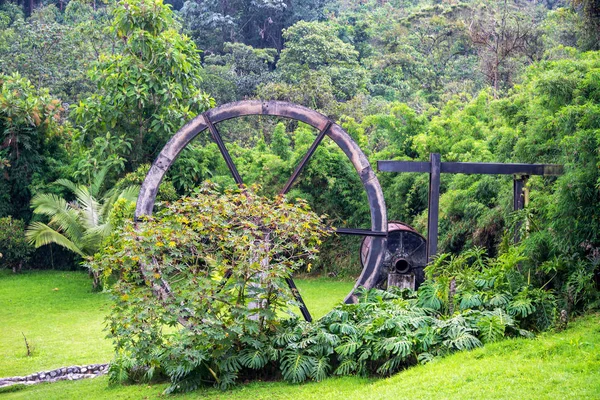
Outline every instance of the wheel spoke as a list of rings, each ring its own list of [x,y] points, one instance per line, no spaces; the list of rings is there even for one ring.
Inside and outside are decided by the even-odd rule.
[[[226,270],[217,288],[216,293],[220,293],[223,289],[227,283],[233,272],[231,268],[230,268]]]
[[[304,318],[307,322],[312,322],[312,317],[309,312],[292,278],[288,277],[287,279],[286,277],[286,282],[292,293],[294,297],[299,303],[299,308]]]
[[[336,231],[337,234],[355,235],[364,236],[369,236],[386,237],[388,232],[374,231],[368,229],[346,228],[337,228]]]
[[[284,187],[280,192],[280,194],[284,194],[288,193],[288,192],[300,173],[303,169],[308,161],[315,151],[317,147],[320,143],[331,126],[333,122],[328,121],[325,127],[320,131],[315,140],[303,158],[297,166],[293,173],[286,183]]]
[[[202,114],[210,131],[213,138],[217,144],[222,155],[235,181],[238,186],[243,186],[243,181],[224,143],[220,134],[206,113]]]

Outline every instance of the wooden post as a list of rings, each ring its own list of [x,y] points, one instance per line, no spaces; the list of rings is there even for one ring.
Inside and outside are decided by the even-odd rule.
[[[525,191],[524,192],[526,182],[529,176],[526,175],[514,175],[513,184],[513,210],[516,211],[522,210],[526,204]],[[521,224],[522,223],[518,222],[515,227],[514,238],[514,242],[517,243],[520,241],[520,234]]]
[[[437,252],[438,232],[439,208],[440,184],[441,164],[441,157],[439,153],[430,153],[430,178],[428,200],[428,221],[427,244],[427,259],[430,263]]]

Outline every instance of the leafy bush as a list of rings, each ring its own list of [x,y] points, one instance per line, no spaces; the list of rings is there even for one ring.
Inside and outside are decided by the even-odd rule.
[[[282,196],[270,201],[257,195],[251,190],[219,193],[206,185],[196,196],[182,199],[161,210],[156,217],[150,217],[136,225],[126,221],[119,237],[95,256],[92,265],[106,277],[116,274],[119,278],[113,288],[115,306],[108,322],[110,331],[119,355],[112,369],[112,379],[129,378],[150,378],[159,372],[166,374],[172,381],[171,390],[192,389],[208,379],[223,388],[231,386],[246,367],[265,367],[271,356],[258,356],[251,353],[263,348],[280,323],[277,314],[298,305],[285,280],[295,270],[315,257],[322,238],[328,233],[320,217],[310,211],[304,202],[287,203]]]
[[[485,258],[483,249],[475,248],[456,255],[442,254],[426,269],[428,280],[420,287],[418,295],[420,305],[452,316],[456,309],[460,312],[471,310],[488,311],[500,310],[515,321],[516,326],[532,330],[546,330],[554,324],[557,311],[557,303],[552,291],[533,286],[519,270],[520,264],[526,260],[520,247],[511,247],[494,259]]]
[[[9,217],[0,218],[0,267],[12,268],[13,272],[19,272],[24,264],[28,261],[30,253],[34,250],[27,242],[25,235],[25,225],[23,221]]]
[[[469,350],[488,342],[497,341],[506,335],[515,334],[530,335],[526,331],[518,329],[514,319],[500,309],[492,311],[467,310],[448,318],[443,317],[433,309],[419,305],[419,301],[412,292],[395,290],[387,292],[375,289],[361,292],[360,303],[338,306],[315,324],[291,320],[284,323],[281,330],[275,334],[273,345],[278,351],[278,361],[283,379],[293,382],[300,382],[308,379],[320,380],[329,375],[389,375],[415,363],[424,363],[458,350]]]

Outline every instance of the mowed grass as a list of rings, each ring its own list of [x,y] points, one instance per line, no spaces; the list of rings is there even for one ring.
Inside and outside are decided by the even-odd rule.
[[[75,272],[37,271],[14,275],[5,271],[0,271],[0,355],[0,377],[22,375],[44,370],[71,365],[105,362],[110,360],[113,352],[110,341],[104,338],[106,334],[103,330],[104,319],[110,307],[109,295],[102,293],[92,293],[90,279],[85,273]],[[27,358],[24,334],[33,350],[33,356]]]
[[[600,315],[594,314],[578,319],[564,332],[543,334],[534,339],[513,339],[489,345],[471,352],[458,353],[430,364],[411,368],[387,379],[371,379],[355,377],[331,378],[319,383],[295,385],[282,382],[256,382],[244,384],[225,392],[209,388],[185,395],[167,396],[161,394],[167,384],[152,385],[110,386],[106,377],[89,380],[37,385],[1,395],[8,399],[157,399],[169,397],[187,399],[199,398],[214,399],[342,399],[346,398],[373,399],[407,398],[414,399],[600,399]],[[92,358],[90,353],[105,354],[106,358],[89,360],[95,362],[110,360],[112,350],[102,331],[94,334],[91,323],[97,318],[100,327],[108,305],[106,295],[90,293],[87,277],[81,274],[51,272],[27,274],[22,277],[0,276],[0,305],[5,316],[11,303],[7,303],[7,291],[21,293],[19,289],[28,288],[29,294],[23,293],[21,297],[21,309],[28,312],[22,321],[11,312],[10,325],[30,323],[30,317],[53,325],[39,328],[53,337],[62,329],[57,326],[58,320],[65,329],[97,336],[92,342],[106,350],[90,347],[67,349],[71,344],[56,337],[53,342],[59,349],[46,349],[23,363],[24,345],[15,340],[21,350],[12,359],[0,358],[1,371],[32,366],[36,371],[44,354],[71,353],[77,361]],[[342,298],[353,284],[346,282],[337,283],[319,279],[315,280],[296,280],[306,300],[314,308],[328,295],[333,304]],[[40,287],[56,281],[64,283],[64,288],[72,291],[71,296],[53,297],[58,292]],[[7,330],[4,315],[0,327],[2,355],[10,347],[5,344]],[[49,315],[40,317],[34,309],[43,307]],[[324,304],[322,309],[327,311],[332,307]],[[88,326],[77,328],[82,323]],[[37,305],[28,307],[29,302]],[[12,288],[18,283],[19,288]]]
[[[107,377],[75,382],[62,382],[40,385],[5,394],[6,399],[162,399],[166,398],[223,400],[262,399],[268,400],[285,399],[317,400],[350,398],[372,400],[409,399],[600,399],[600,315],[591,315],[575,321],[566,332],[541,334],[537,339],[513,339],[494,344],[469,352],[458,353],[430,364],[414,367],[386,379],[370,379],[355,377],[331,378],[319,383],[310,383],[295,385],[282,382],[258,382],[243,384],[225,392],[210,388],[182,395],[166,396],[161,394],[167,384],[153,385],[108,386]]]
[[[106,362],[111,360],[113,353],[111,341],[105,338],[104,319],[110,309],[109,295],[105,293],[92,293],[91,288],[91,281],[87,274],[82,272],[46,271],[35,271],[14,275],[6,271],[0,271],[0,377],[22,375],[64,366]],[[295,279],[298,287],[313,316],[317,318],[331,310],[335,304],[343,300],[353,286],[353,282],[331,280],[322,278],[312,279]],[[23,333],[33,348],[33,357],[27,357]]]

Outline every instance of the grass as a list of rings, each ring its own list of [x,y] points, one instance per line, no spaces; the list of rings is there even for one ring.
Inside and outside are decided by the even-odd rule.
[[[0,355],[0,377],[26,374],[68,365],[102,362],[110,360],[113,352],[111,343],[104,338],[103,325],[104,317],[110,308],[108,295],[100,293],[92,293],[90,280],[85,273],[47,271],[31,272],[15,275],[2,270],[0,277],[0,309],[2,313],[0,327]],[[33,357],[27,357],[23,333],[33,348]]]
[[[397,398],[432,399],[600,399],[600,315],[595,314],[578,319],[564,332],[543,334],[533,340],[521,339],[508,340],[469,352],[458,353],[433,363],[409,369],[387,379],[371,379],[354,377],[334,378],[318,383],[295,385],[279,382],[257,382],[241,385],[230,391],[224,392],[208,388],[198,392],[174,397],[184,399],[201,398],[212,399],[336,399],[340,398],[381,399]],[[30,366],[37,370],[42,358],[51,359],[50,355],[65,352],[77,357],[75,363],[82,363],[84,358],[94,362],[110,359],[110,345],[99,332],[95,337],[93,325],[97,318],[101,327],[102,314],[106,312],[107,300],[105,295],[89,293],[89,282],[86,277],[78,274],[53,272],[28,274],[21,277],[0,275],[0,304],[4,313],[0,330],[3,339],[0,343],[2,355],[12,348],[4,342],[9,331],[4,323],[8,311],[10,333],[18,324],[34,325],[32,318],[46,324],[46,330],[39,328],[55,339],[43,344],[31,361],[24,361],[24,344],[10,336],[9,341],[19,348],[14,356],[0,359],[0,376],[8,376],[4,371],[13,371]],[[99,399],[155,399],[168,397],[160,394],[166,385],[141,385],[109,387],[105,377],[90,380],[39,385],[3,394],[6,399],[70,399],[74,398]],[[298,282],[304,296],[314,310],[326,298],[335,303],[347,293],[348,283],[329,283],[322,280],[303,280]],[[77,338],[84,343],[94,343],[100,348],[80,347],[64,349],[71,344],[56,337],[59,322],[65,329],[87,334],[88,338]],[[107,359],[92,359],[92,354],[102,354],[105,350]],[[9,309],[16,305],[23,313],[20,317]],[[320,309],[327,310],[331,307],[323,302]],[[55,349],[46,348],[52,343],[59,348]],[[19,301],[7,304],[8,298]],[[51,283],[62,283],[62,288]],[[58,294],[63,291],[71,293],[66,295]]]
[[[43,271],[27,272],[16,276],[6,271],[0,271],[0,309],[2,313],[0,325],[0,377],[20,375],[71,365],[107,362],[112,358],[113,351],[111,342],[105,338],[106,333],[103,331],[104,319],[110,308],[109,296],[105,293],[91,293],[91,282],[87,275],[81,272]],[[318,318],[331,310],[336,303],[343,300],[353,286],[353,282],[337,281],[321,278],[295,279],[295,281],[313,317]],[[27,357],[23,333],[33,348],[33,357]]]

